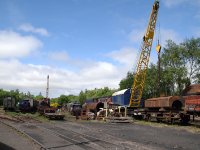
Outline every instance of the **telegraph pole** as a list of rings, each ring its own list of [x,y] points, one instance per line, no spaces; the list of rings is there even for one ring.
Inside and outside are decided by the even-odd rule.
[[[47,82],[46,95],[46,99],[48,99],[49,93],[49,74],[47,77]]]

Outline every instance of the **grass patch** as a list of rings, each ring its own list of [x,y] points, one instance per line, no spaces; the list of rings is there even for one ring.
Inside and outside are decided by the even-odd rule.
[[[134,124],[140,125],[144,125],[149,126],[162,128],[167,127],[173,129],[185,131],[189,132],[194,133],[200,134],[200,128],[198,127],[187,125],[189,126],[185,126],[177,124],[169,124],[165,123],[149,122],[145,121],[141,120],[142,121],[138,120],[136,120],[135,119]]]
[[[142,120],[134,120],[134,124],[142,125],[146,125],[154,127],[161,127],[159,128],[163,127],[167,127],[170,126],[170,125],[163,123],[150,122]]]
[[[6,114],[4,115],[7,115],[13,117],[21,118],[26,120],[27,119],[32,119],[37,120],[42,122],[46,122],[49,121],[47,117],[46,119],[46,117],[39,114],[38,112],[34,113],[26,113],[16,112],[8,111],[4,113]]]

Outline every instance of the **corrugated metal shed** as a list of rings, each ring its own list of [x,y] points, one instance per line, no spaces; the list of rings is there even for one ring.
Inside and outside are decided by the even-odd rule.
[[[118,91],[114,93],[113,92],[112,98],[112,102],[113,104],[117,104],[123,106],[128,106],[129,104],[131,94],[131,90],[129,89],[123,89],[125,90]]]

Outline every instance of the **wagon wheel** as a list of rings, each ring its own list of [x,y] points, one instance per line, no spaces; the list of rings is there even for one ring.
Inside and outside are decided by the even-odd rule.
[[[158,123],[162,122],[162,118],[158,118],[160,117],[164,117],[163,116],[162,114],[158,114],[156,118],[156,120]]]
[[[145,120],[147,121],[151,121],[151,115],[149,114],[147,114]]]
[[[156,118],[157,123],[160,123],[161,121],[161,119],[160,118]]]
[[[174,124],[174,120],[175,122],[174,118],[171,118],[170,123],[173,124]]]
[[[175,121],[173,117],[175,116],[171,114],[170,119],[171,117],[170,122],[172,124],[174,124]]]

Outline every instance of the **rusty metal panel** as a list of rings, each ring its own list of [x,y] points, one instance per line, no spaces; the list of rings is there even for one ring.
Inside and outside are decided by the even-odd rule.
[[[192,85],[191,85],[184,89],[183,92],[184,95],[200,95],[200,84],[194,84]]]
[[[83,109],[88,111],[91,110],[95,110],[98,103],[96,102],[92,103],[87,103],[83,105]]]
[[[170,96],[168,97],[163,97],[153,98],[145,100],[145,107],[148,108],[163,108],[161,107],[166,108],[171,108],[174,101],[179,100],[180,100],[180,97],[178,96]]]
[[[190,95],[192,96],[188,96],[184,97],[185,101],[185,107],[187,111],[200,111],[200,95]]]

